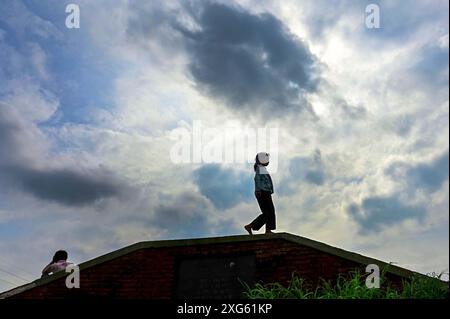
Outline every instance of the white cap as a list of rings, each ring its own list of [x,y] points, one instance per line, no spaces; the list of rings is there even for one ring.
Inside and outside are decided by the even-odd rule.
[[[257,154],[258,161],[262,164],[265,165],[263,164],[268,164],[269,162],[269,155],[270,157],[269,153],[263,152],[261,152]]]

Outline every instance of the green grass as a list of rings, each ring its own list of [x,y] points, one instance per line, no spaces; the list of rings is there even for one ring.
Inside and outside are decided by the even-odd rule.
[[[390,286],[385,279],[385,272],[382,272],[380,279],[380,288],[368,288],[365,283],[366,277],[359,272],[356,271],[346,276],[340,275],[335,282],[326,281],[322,280],[318,286],[314,288],[307,284],[304,279],[293,273],[292,278],[288,285],[284,286],[279,283],[272,283],[268,284],[258,283],[251,288],[243,282],[245,290],[244,297],[251,299],[444,299],[449,297],[448,284],[444,284],[440,279],[444,274],[432,274],[426,277],[422,276],[416,276],[407,281],[403,281],[403,288],[398,290]]]

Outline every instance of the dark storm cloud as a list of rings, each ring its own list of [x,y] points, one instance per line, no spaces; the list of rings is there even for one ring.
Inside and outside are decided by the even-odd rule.
[[[208,201],[198,194],[186,192],[179,195],[168,195],[161,199],[159,205],[155,208],[153,216],[151,220],[152,225],[162,229],[167,229],[172,236],[203,236],[209,234],[210,227],[209,226],[208,217],[212,212],[212,207]]]
[[[394,225],[408,219],[416,219],[420,220],[426,215],[426,209],[421,206],[410,206],[403,203],[399,200],[398,195],[395,194],[388,197],[375,196],[364,199],[361,205],[352,204],[348,209],[349,216],[355,220],[358,224],[362,233],[367,232],[376,232],[380,231],[385,227]]]
[[[430,192],[434,192],[440,189],[442,185],[449,177],[449,152],[447,151],[429,163],[421,163],[416,165],[412,165],[402,162],[398,162],[391,165],[385,172],[388,175],[397,181],[405,182],[407,187],[411,190],[422,189]]]
[[[289,172],[288,176],[281,181],[280,186],[280,193],[288,195],[295,193],[297,187],[300,183],[304,182],[315,185],[320,186],[324,184],[326,180],[326,176],[325,169],[320,150],[315,150],[311,157],[295,157],[291,159],[288,170]]]
[[[70,206],[79,206],[93,203],[104,198],[112,197],[120,195],[125,187],[121,187],[119,182],[114,180],[111,174],[98,170],[75,171],[71,169],[49,170],[40,170],[24,167],[3,167],[3,174],[10,178],[11,183],[18,186],[25,192],[43,200],[53,201]]]
[[[230,108],[249,112],[266,111],[273,115],[281,114],[290,108],[301,110],[309,107],[304,97],[305,93],[316,91],[319,79],[319,74],[317,61],[308,48],[305,42],[291,34],[285,27],[280,20],[268,13],[256,15],[239,8],[211,2],[200,2],[187,10],[191,12],[200,12],[193,17],[199,28],[192,30],[178,23],[176,27],[187,39],[187,46],[190,59],[189,70],[197,85],[200,90],[211,96],[225,101]]]
[[[325,175],[323,171],[321,170],[310,170],[306,173],[305,178],[305,180],[310,183],[318,185],[323,185],[323,184],[325,180]]]
[[[365,108],[359,105],[353,106],[337,93],[337,89],[320,76],[323,65],[310,51],[306,42],[292,34],[280,20],[270,13],[253,14],[240,7],[205,1],[183,2],[179,8],[160,8],[150,3],[132,2],[129,7],[130,11],[126,32],[129,41],[148,54],[154,63],[163,63],[171,59],[180,52],[184,52],[188,57],[187,70],[197,90],[215,100],[223,102],[226,106],[247,116],[251,114],[267,119],[273,117],[282,117],[286,115],[301,114],[314,121],[318,119],[307,97],[309,93],[320,93],[319,88],[333,95],[333,104],[340,112],[339,116],[352,120],[362,119],[366,114]]]
[[[193,174],[194,180],[202,194],[208,198],[219,209],[227,209],[236,205],[240,202],[245,201],[252,197],[254,187],[253,176],[251,173],[247,174],[240,173],[231,169],[222,169],[220,165],[216,164],[207,164],[194,171]]]
[[[290,172],[296,172],[301,176],[303,171],[305,181],[312,184],[319,185],[323,185],[326,179],[322,157],[320,150],[316,150],[313,154],[312,159],[310,158],[307,159],[308,164],[305,168],[301,168],[302,163],[302,159],[298,157],[298,161],[295,159],[291,162],[290,167]]]
[[[39,147],[40,143],[45,144],[42,140],[44,137],[34,123],[21,119],[10,105],[0,104],[0,189],[18,189],[42,200],[57,202],[64,205],[75,206],[90,204],[104,198],[120,196],[130,187],[121,181],[111,172],[104,169],[58,168],[49,167],[38,169],[36,162],[45,155],[45,149]]]
[[[424,190],[431,193],[440,190],[442,185],[449,178],[449,153],[447,151],[429,163],[421,163],[416,165],[412,165],[402,162],[398,162],[391,165],[385,172],[389,176],[400,183],[404,183],[404,188],[402,193],[397,193],[387,197],[377,196],[364,199],[360,206],[354,204],[350,206],[348,210],[349,216],[353,218],[361,227],[361,231],[372,232],[380,231],[384,227],[393,225],[408,219],[413,219],[422,220],[425,216],[427,211],[425,205],[413,206],[406,203],[400,199],[401,195],[407,195],[407,198],[414,198],[414,194],[416,190]]]

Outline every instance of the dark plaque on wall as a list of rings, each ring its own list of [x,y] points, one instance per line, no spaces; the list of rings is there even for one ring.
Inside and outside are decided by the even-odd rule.
[[[220,257],[202,257],[181,259],[178,264],[176,288],[176,294],[177,298],[188,299],[202,299],[206,298],[221,299],[241,298],[244,290],[243,282],[251,286],[254,282],[255,278],[255,255]]]

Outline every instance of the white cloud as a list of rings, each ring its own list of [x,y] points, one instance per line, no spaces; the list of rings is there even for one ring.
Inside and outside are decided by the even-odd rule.
[[[14,106],[20,114],[20,116],[32,122],[42,122],[49,119],[57,110],[59,106],[59,100],[53,93],[44,89],[36,82],[25,76],[24,78],[12,80],[5,84],[9,91],[3,96],[3,101],[7,104]]]
[[[444,35],[439,38],[438,41],[439,46],[443,49],[448,49],[449,47],[449,35],[448,33]]]
[[[48,80],[49,79],[49,75],[47,70],[46,63],[47,59],[46,54],[43,50],[40,45],[36,43],[32,43],[31,45],[30,43],[31,53],[31,62],[40,78],[44,80]]]

